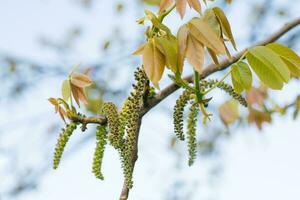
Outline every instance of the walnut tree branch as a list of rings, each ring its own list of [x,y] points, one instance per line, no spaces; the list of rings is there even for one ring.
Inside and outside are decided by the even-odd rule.
[[[204,70],[201,76],[202,79],[207,77],[215,72],[224,70],[230,66],[232,64],[238,61],[245,52],[247,50],[245,49],[236,54],[230,59],[226,59],[222,61],[219,65],[213,64],[208,65]],[[264,40],[261,41],[247,48],[250,48],[254,46],[264,45],[268,44],[277,40],[281,37],[286,33],[300,24],[300,18],[297,18],[287,23],[281,28],[276,32]],[[145,114],[154,107],[158,104],[164,99],[174,92],[180,87],[175,84],[174,82],[173,84],[169,85],[154,97],[148,100],[147,105],[143,110],[143,115]],[[191,83],[193,81],[193,77],[194,76],[190,75],[186,77],[183,79]]]
[[[93,117],[87,117],[77,116],[73,116],[75,117],[70,117],[70,119],[71,121],[80,123],[84,125],[91,124],[96,124],[103,125],[107,123],[107,119],[103,116]]]

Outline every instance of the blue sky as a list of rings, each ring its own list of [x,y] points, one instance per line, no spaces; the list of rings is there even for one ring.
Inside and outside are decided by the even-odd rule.
[[[184,166],[179,170],[175,168],[177,160],[176,155],[168,150],[170,136],[172,132],[172,122],[169,115],[156,108],[144,118],[140,140],[139,159],[137,163],[134,175],[135,186],[131,192],[130,199],[139,200],[165,199],[170,188],[178,179],[188,184],[183,187],[182,193],[194,190],[194,199],[243,200],[268,200],[297,199],[300,195],[300,159],[298,155],[300,151],[300,120],[292,121],[290,116],[284,118],[276,116],[272,126],[265,125],[262,133],[252,126],[237,130],[233,136],[221,144],[222,156],[216,160],[199,159],[193,167]],[[133,38],[143,27],[136,25],[135,20],[139,17],[137,12],[131,11],[118,18],[114,16],[114,12],[107,1],[100,1],[89,11],[85,11],[66,0],[30,0],[24,1],[16,0],[0,1],[0,52],[6,52],[23,57],[29,57],[44,63],[74,64],[80,62],[95,61],[106,58],[99,54],[99,42],[108,37],[107,31],[120,19],[125,29],[124,34]],[[105,181],[101,182],[93,177],[91,170],[91,163],[94,147],[94,140],[90,140],[78,151],[67,159],[63,159],[61,167],[57,171],[49,170],[43,178],[37,191],[31,191],[19,198],[23,200],[41,199],[45,200],[62,199],[71,199],[76,200],[117,199],[122,185],[122,174],[117,153],[109,147],[104,159],[104,167]],[[0,117],[1,123],[8,124],[18,119],[26,118],[25,108],[30,111],[32,115],[43,113],[50,119],[56,119],[52,109],[46,101],[48,97],[58,95],[61,79],[56,77],[50,77],[40,83],[19,101],[15,103],[2,102]],[[37,38],[42,35],[56,39],[60,39],[67,29],[78,23],[85,28],[83,39],[75,43],[75,50],[66,60],[60,59],[58,55],[49,50],[44,51],[42,47],[37,44]],[[241,0],[233,5],[229,18],[240,49],[249,43],[241,43],[251,29],[243,20],[252,14],[246,7],[252,1],[246,0]],[[25,128],[11,129],[17,138],[1,140],[0,145],[7,145],[11,142],[19,139],[18,135],[25,131],[33,135],[28,135],[22,144],[24,150],[24,162],[36,162],[35,154],[39,155],[39,150],[42,146],[30,148],[33,144],[29,138],[38,138],[45,127],[37,125],[34,133],[30,133],[30,127],[25,125]],[[267,19],[269,23],[266,31],[261,34],[261,39],[300,13],[300,5],[295,5],[290,8],[289,17],[279,20],[275,17]],[[293,83],[280,93],[274,93],[281,103],[289,102],[295,95],[295,91],[299,90],[299,83]],[[223,167],[222,172],[213,182],[209,175],[216,162],[221,162]],[[172,15],[166,20],[174,30],[179,26],[178,16]],[[76,134],[69,143],[74,144],[83,134]],[[6,179],[5,174],[0,174],[0,188]],[[163,105],[173,105],[170,97]],[[278,5],[285,5],[283,0],[277,0]],[[125,5],[130,9],[132,0]],[[11,109],[3,109],[11,104]],[[165,79],[161,85],[168,84]],[[49,167],[52,159],[49,158]],[[198,179],[199,185],[195,184]],[[27,157],[29,152],[31,156]]]

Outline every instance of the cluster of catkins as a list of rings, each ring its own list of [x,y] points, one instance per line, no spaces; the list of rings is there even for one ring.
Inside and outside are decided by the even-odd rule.
[[[184,111],[186,106],[190,105],[187,120],[187,133],[186,131],[187,138],[188,154],[189,152],[188,165],[190,166],[193,164],[196,157],[197,150],[196,129],[197,122],[197,118],[199,111],[199,103],[195,101],[195,95],[193,91],[187,89],[183,91],[183,92],[176,101],[174,108],[173,116],[174,130],[176,137],[180,140],[185,140],[184,129]],[[230,85],[218,80],[201,80],[200,85],[201,90],[209,89],[215,87],[219,88],[227,93],[233,98],[239,102],[243,106],[247,107],[247,103],[244,97],[234,91],[234,89]]]
[[[134,154],[134,148],[136,148],[137,137],[138,127],[139,129],[140,112],[143,106],[144,95],[149,82],[143,69],[139,68],[135,73],[135,78],[136,82],[133,86],[133,89],[128,98],[126,99],[120,112],[118,112],[117,106],[111,102],[106,102],[103,104],[101,112],[107,118],[107,125],[101,125],[96,128],[96,146],[92,166],[92,171],[96,177],[102,180],[104,179],[101,169],[105,146],[108,142],[119,152],[122,164],[122,166],[127,187],[131,188],[133,184],[132,179]],[[69,123],[60,135],[55,149],[53,165],[55,169],[58,167],[64,149],[70,137],[76,128],[78,124],[74,122]]]
[[[146,88],[148,84],[148,80],[145,73],[142,69],[138,69],[135,73],[136,84],[133,85],[133,90],[125,101],[119,114],[117,108],[112,102],[104,103],[103,108],[103,114],[107,117],[109,133],[108,137],[111,145],[119,152],[126,184],[128,188],[131,188],[133,184],[132,179],[133,168],[132,164],[134,159],[134,148],[136,148],[137,137],[138,127],[139,129],[140,112],[143,106],[143,100]]]

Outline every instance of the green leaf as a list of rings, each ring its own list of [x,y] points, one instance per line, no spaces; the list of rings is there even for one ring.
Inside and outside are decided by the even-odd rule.
[[[233,46],[235,50],[237,50],[235,41],[232,33],[230,24],[224,12],[218,7],[211,8],[214,12],[216,16],[220,23],[222,32],[223,32],[225,36],[229,39]]]
[[[252,82],[252,73],[248,65],[245,63],[241,61],[239,62],[238,62],[232,66],[231,74],[232,80],[233,85],[236,92],[240,93],[245,89],[247,90],[251,88]]]
[[[268,49],[269,48],[277,54],[278,54],[288,67],[290,70],[292,75],[296,77],[300,77],[300,57],[291,49],[283,45],[276,43],[272,43],[267,45]]]
[[[64,80],[62,84],[62,90],[61,88],[62,92],[62,98],[65,100],[63,101],[68,101],[69,97],[70,99],[71,94],[70,81],[68,80]]]
[[[290,78],[290,72],[287,66],[286,65],[277,54],[268,48],[263,46],[255,46],[257,47],[250,48],[246,56],[248,62],[257,75],[264,84],[272,89],[280,90],[283,86],[283,83],[288,81]]]

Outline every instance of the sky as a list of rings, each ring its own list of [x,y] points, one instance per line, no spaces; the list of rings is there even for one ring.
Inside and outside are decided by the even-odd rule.
[[[143,119],[140,141],[139,157],[134,174],[134,187],[130,194],[130,199],[139,200],[167,199],[166,195],[177,191],[170,190],[171,186],[179,188],[182,196],[190,191],[194,192],[193,200],[203,199],[208,200],[260,200],[270,199],[274,200],[293,199],[300,197],[300,158],[298,154],[300,150],[300,119],[292,122],[291,117],[284,117],[276,116],[272,126],[266,125],[260,133],[255,127],[250,127],[234,130],[235,134],[221,144],[221,156],[216,159],[209,159],[201,158],[191,167],[183,165],[176,169],[178,159],[174,152],[169,151],[169,140],[173,133],[171,124],[172,120],[168,113],[160,111],[159,105]],[[15,54],[22,57],[29,57],[37,61],[64,64],[101,60],[105,59],[105,55],[99,55],[99,41],[108,37],[108,30],[121,19],[125,29],[124,34],[133,38],[138,37],[137,32],[143,28],[136,25],[135,21],[142,13],[130,11],[119,17],[115,17],[113,10],[109,8],[108,1],[99,1],[90,11],[85,11],[72,1],[63,0],[2,0],[0,4],[0,53]],[[94,140],[90,140],[73,155],[69,155],[67,159],[62,159],[62,164],[58,170],[48,170],[40,183],[38,190],[28,192],[21,196],[19,200],[38,200],[69,199],[78,200],[117,199],[121,189],[123,178],[117,153],[111,147],[106,150],[103,169],[105,181],[98,181],[91,172],[91,163],[94,147]],[[10,109],[1,109],[0,116],[1,123],[8,124],[16,120],[26,118],[25,108],[30,111],[32,115],[43,113],[51,120],[56,118],[46,99],[50,96],[59,95],[61,77],[51,77],[41,82]],[[79,23],[85,30],[82,40],[75,43],[74,51],[66,60],[62,59],[54,52],[37,45],[37,38],[43,35],[59,40],[65,33],[67,29]],[[228,16],[232,24],[233,31],[240,48],[247,46],[248,42],[242,42],[251,28],[242,20],[251,14],[247,8],[248,0],[241,0],[237,4],[233,4],[232,13]],[[260,37],[264,37],[280,27],[287,21],[297,16],[300,10],[300,5],[295,5],[290,10],[289,17],[282,20],[267,19],[270,32],[262,33]],[[281,92],[274,93],[282,104],[292,100],[299,87],[298,83],[293,83]],[[29,134],[28,138],[33,137],[38,138],[45,126],[37,126],[34,133],[30,133],[30,127],[26,126],[18,129],[14,127],[9,130],[17,134],[25,131]],[[37,148],[36,152],[24,151],[24,162],[36,163],[34,155],[39,153]],[[180,25],[176,15],[172,15],[166,20],[174,30]],[[211,178],[211,170],[221,162],[221,172],[217,177]],[[22,138],[23,149],[32,146],[31,140]],[[83,134],[75,134],[69,144],[75,144]],[[0,109],[13,104],[8,102],[2,102]],[[0,145],[9,145],[10,140],[1,140]],[[6,180],[4,175],[0,176],[0,186]],[[172,104],[172,95],[163,105]],[[130,10],[131,0],[126,5]],[[283,6],[285,1],[278,0]],[[17,113],[12,116],[8,113]],[[48,164],[51,166],[51,157]],[[162,85],[168,83],[164,80]],[[11,140],[21,139],[17,137]]]

